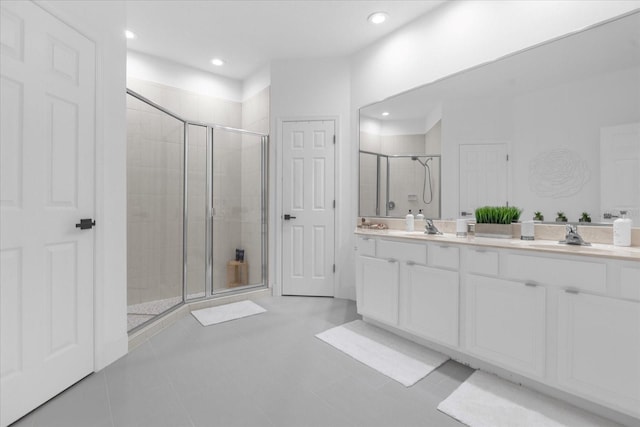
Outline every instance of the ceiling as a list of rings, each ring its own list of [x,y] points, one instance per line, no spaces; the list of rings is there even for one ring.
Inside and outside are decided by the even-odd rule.
[[[198,1],[188,0],[127,0],[127,27],[138,36],[127,43],[129,49],[157,56],[227,77],[243,80],[275,59],[337,57],[349,55],[393,31],[442,4],[445,0],[407,1],[401,0],[389,1],[279,0],[237,0],[233,1],[203,0]],[[375,11],[383,11],[389,13],[389,18],[384,24],[374,25],[369,23],[366,18]],[[215,67],[209,62],[214,56],[222,59],[227,63],[221,67]]]

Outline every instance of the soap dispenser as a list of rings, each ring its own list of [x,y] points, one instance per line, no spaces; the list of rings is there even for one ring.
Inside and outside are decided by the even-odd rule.
[[[409,211],[405,218],[406,231],[409,232],[413,232],[414,230],[414,215],[412,214],[412,210],[409,210]]]
[[[614,246],[621,246],[626,247],[631,246],[631,233],[632,221],[630,218],[626,218],[626,211],[620,211],[621,217],[615,220],[613,224],[613,242]]]
[[[425,219],[424,215],[421,208],[420,210],[419,208],[419,212],[416,216],[415,219],[419,221],[423,221]]]

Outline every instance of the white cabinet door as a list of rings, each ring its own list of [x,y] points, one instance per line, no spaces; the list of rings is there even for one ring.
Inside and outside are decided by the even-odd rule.
[[[408,265],[406,272],[406,290],[404,294],[401,312],[404,317],[404,328],[419,336],[452,346],[458,346],[458,306],[459,284],[457,272],[415,265]]]
[[[471,275],[466,275],[466,321],[467,347],[469,352],[503,367],[539,377],[544,376],[545,347],[545,288],[540,286],[528,286],[523,283]]]
[[[587,397],[595,398],[611,406],[623,409],[637,417],[640,413],[640,303],[584,294],[573,294],[564,292],[559,296],[558,341],[558,382],[568,390]]]
[[[397,325],[398,321],[398,294],[399,272],[399,262],[396,260],[382,259],[364,256],[359,256],[358,269],[358,277],[360,289],[359,296],[357,303],[358,313],[364,316],[392,325]]]

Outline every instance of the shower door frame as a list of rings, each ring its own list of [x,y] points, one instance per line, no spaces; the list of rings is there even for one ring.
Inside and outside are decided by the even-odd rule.
[[[136,92],[128,88],[125,93],[155,108],[177,120],[183,124],[183,231],[182,272],[182,302],[168,309],[129,331],[131,333],[188,302],[203,300],[228,294],[240,293],[252,288],[268,288],[268,191],[269,135],[244,129],[186,119]],[[261,152],[261,265],[262,278],[261,283],[226,289],[214,290],[212,270],[213,266],[213,220],[214,216],[213,201],[213,154],[214,134],[215,129],[245,135],[252,135],[260,138]],[[204,296],[187,300],[188,270],[188,210],[189,136],[189,126],[206,127],[206,180],[205,249]]]

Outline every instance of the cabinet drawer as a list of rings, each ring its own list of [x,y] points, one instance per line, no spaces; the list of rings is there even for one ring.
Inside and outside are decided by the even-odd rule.
[[[428,264],[433,267],[439,267],[458,270],[459,265],[459,247],[442,244],[434,244],[428,246]]]
[[[542,284],[600,293],[606,293],[606,264],[590,261],[581,261],[565,259],[557,259],[508,253],[505,258],[503,273],[509,278]]]
[[[467,252],[467,271],[471,273],[475,273],[489,275],[498,275],[498,265],[499,259],[497,251],[484,249],[485,248],[470,248]]]
[[[627,298],[635,300],[640,302],[640,268],[626,267],[621,267],[621,295],[623,298]]]
[[[376,252],[376,239],[371,237],[357,237],[357,246],[359,255],[371,256],[375,256]]]
[[[403,262],[410,261],[419,264],[425,265],[427,260],[427,253],[426,244],[417,244],[398,242],[386,240],[379,240],[377,247],[377,257],[387,259],[396,259]]]

